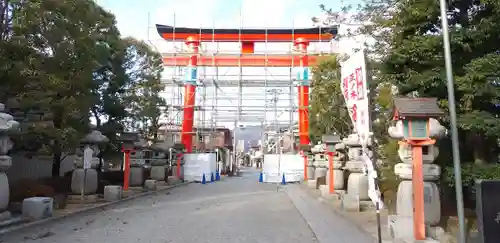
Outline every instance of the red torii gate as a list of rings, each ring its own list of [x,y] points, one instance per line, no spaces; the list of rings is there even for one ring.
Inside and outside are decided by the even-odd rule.
[[[183,119],[181,134],[181,141],[188,153],[192,153],[192,135],[193,129],[197,70],[197,66],[248,67],[302,67],[299,73],[298,96],[299,128],[300,145],[309,145],[309,119],[308,115],[309,97],[309,67],[315,64],[318,56],[308,56],[307,49],[310,42],[329,42],[337,35],[337,28],[321,28],[281,29],[206,29],[186,28],[160,25],[156,25],[158,33],[167,41],[179,42],[184,41],[189,48],[191,52],[186,55],[176,55],[163,57],[164,66],[187,66],[188,70],[184,85],[185,92],[184,96]],[[241,43],[241,54],[235,55],[227,55],[203,56],[199,55],[199,47],[201,42],[230,42]],[[299,51],[300,55],[254,55],[254,44],[264,42],[284,43],[292,42]],[[305,166],[305,178],[307,181],[307,170]],[[305,165],[307,167],[307,159],[304,155]]]

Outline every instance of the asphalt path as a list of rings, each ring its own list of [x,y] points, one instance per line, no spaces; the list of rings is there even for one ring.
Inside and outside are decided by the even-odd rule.
[[[351,243],[364,243],[373,242],[371,237],[331,211],[325,212],[319,202],[309,197],[294,185],[281,186],[274,184],[258,184],[258,171],[249,169],[244,171],[242,177],[226,178],[222,181],[206,184],[192,184],[175,188],[168,191],[123,203],[103,211],[51,223],[15,233],[0,236],[0,243],[20,243],[25,242],[48,243],[71,243],[75,242],[102,243],[212,243],[217,242],[238,243],[242,242],[277,243],[314,243],[318,242]]]

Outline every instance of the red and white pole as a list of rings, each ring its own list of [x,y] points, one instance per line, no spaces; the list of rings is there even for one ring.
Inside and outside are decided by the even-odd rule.
[[[327,154],[328,158],[329,170],[329,182],[328,180],[329,188],[329,193],[332,194],[333,194],[335,190],[334,187],[334,163],[333,158],[334,156],[334,152],[328,152]]]
[[[299,139],[301,145],[310,145],[309,134],[309,115],[308,111],[309,101],[309,68],[307,50],[309,43],[310,42],[303,38],[296,39],[294,44],[298,50],[298,51],[302,53],[299,64],[300,68],[298,80],[298,97],[299,129]],[[306,156],[302,151],[304,162],[304,180],[308,181],[307,168],[308,161]]]
[[[192,153],[193,131],[194,118],[195,106],[196,86],[197,76],[197,66],[199,49],[200,41],[195,37],[191,36],[186,39],[186,45],[191,49],[192,53],[189,59],[187,67],[187,76],[185,81],[184,79],[184,99],[183,116],[183,120],[181,134],[181,141],[185,148],[187,153]]]

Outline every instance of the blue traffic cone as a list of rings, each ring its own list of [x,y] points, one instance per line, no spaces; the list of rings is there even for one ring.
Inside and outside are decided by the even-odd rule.
[[[263,174],[264,173],[260,172],[259,179],[259,183],[262,183],[263,181]]]
[[[214,182],[215,181],[214,177],[214,173],[212,171],[211,175],[210,182]]]
[[[286,185],[285,173],[283,173],[282,178],[282,182],[281,183],[282,185]]]
[[[220,181],[220,174],[217,170],[215,180],[218,181]]]
[[[206,184],[206,178],[204,172],[202,176],[202,181],[201,182],[202,184]]]

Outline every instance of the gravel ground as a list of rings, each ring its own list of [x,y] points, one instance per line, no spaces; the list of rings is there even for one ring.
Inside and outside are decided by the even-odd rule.
[[[173,189],[165,193],[135,200],[121,204],[111,209],[95,214],[83,216],[81,218],[56,222],[34,228],[27,233],[23,232],[0,236],[0,243],[20,243],[25,242],[48,243],[71,243],[75,242],[110,243],[130,243],[134,242],[153,243],[199,243],[228,242],[233,243],[248,242],[291,243],[295,242],[306,243],[319,242],[288,196],[282,191],[277,192],[277,185],[261,184],[257,183],[257,175],[255,171],[244,173],[243,178],[227,178],[223,181],[205,185],[197,184],[191,184]]]

